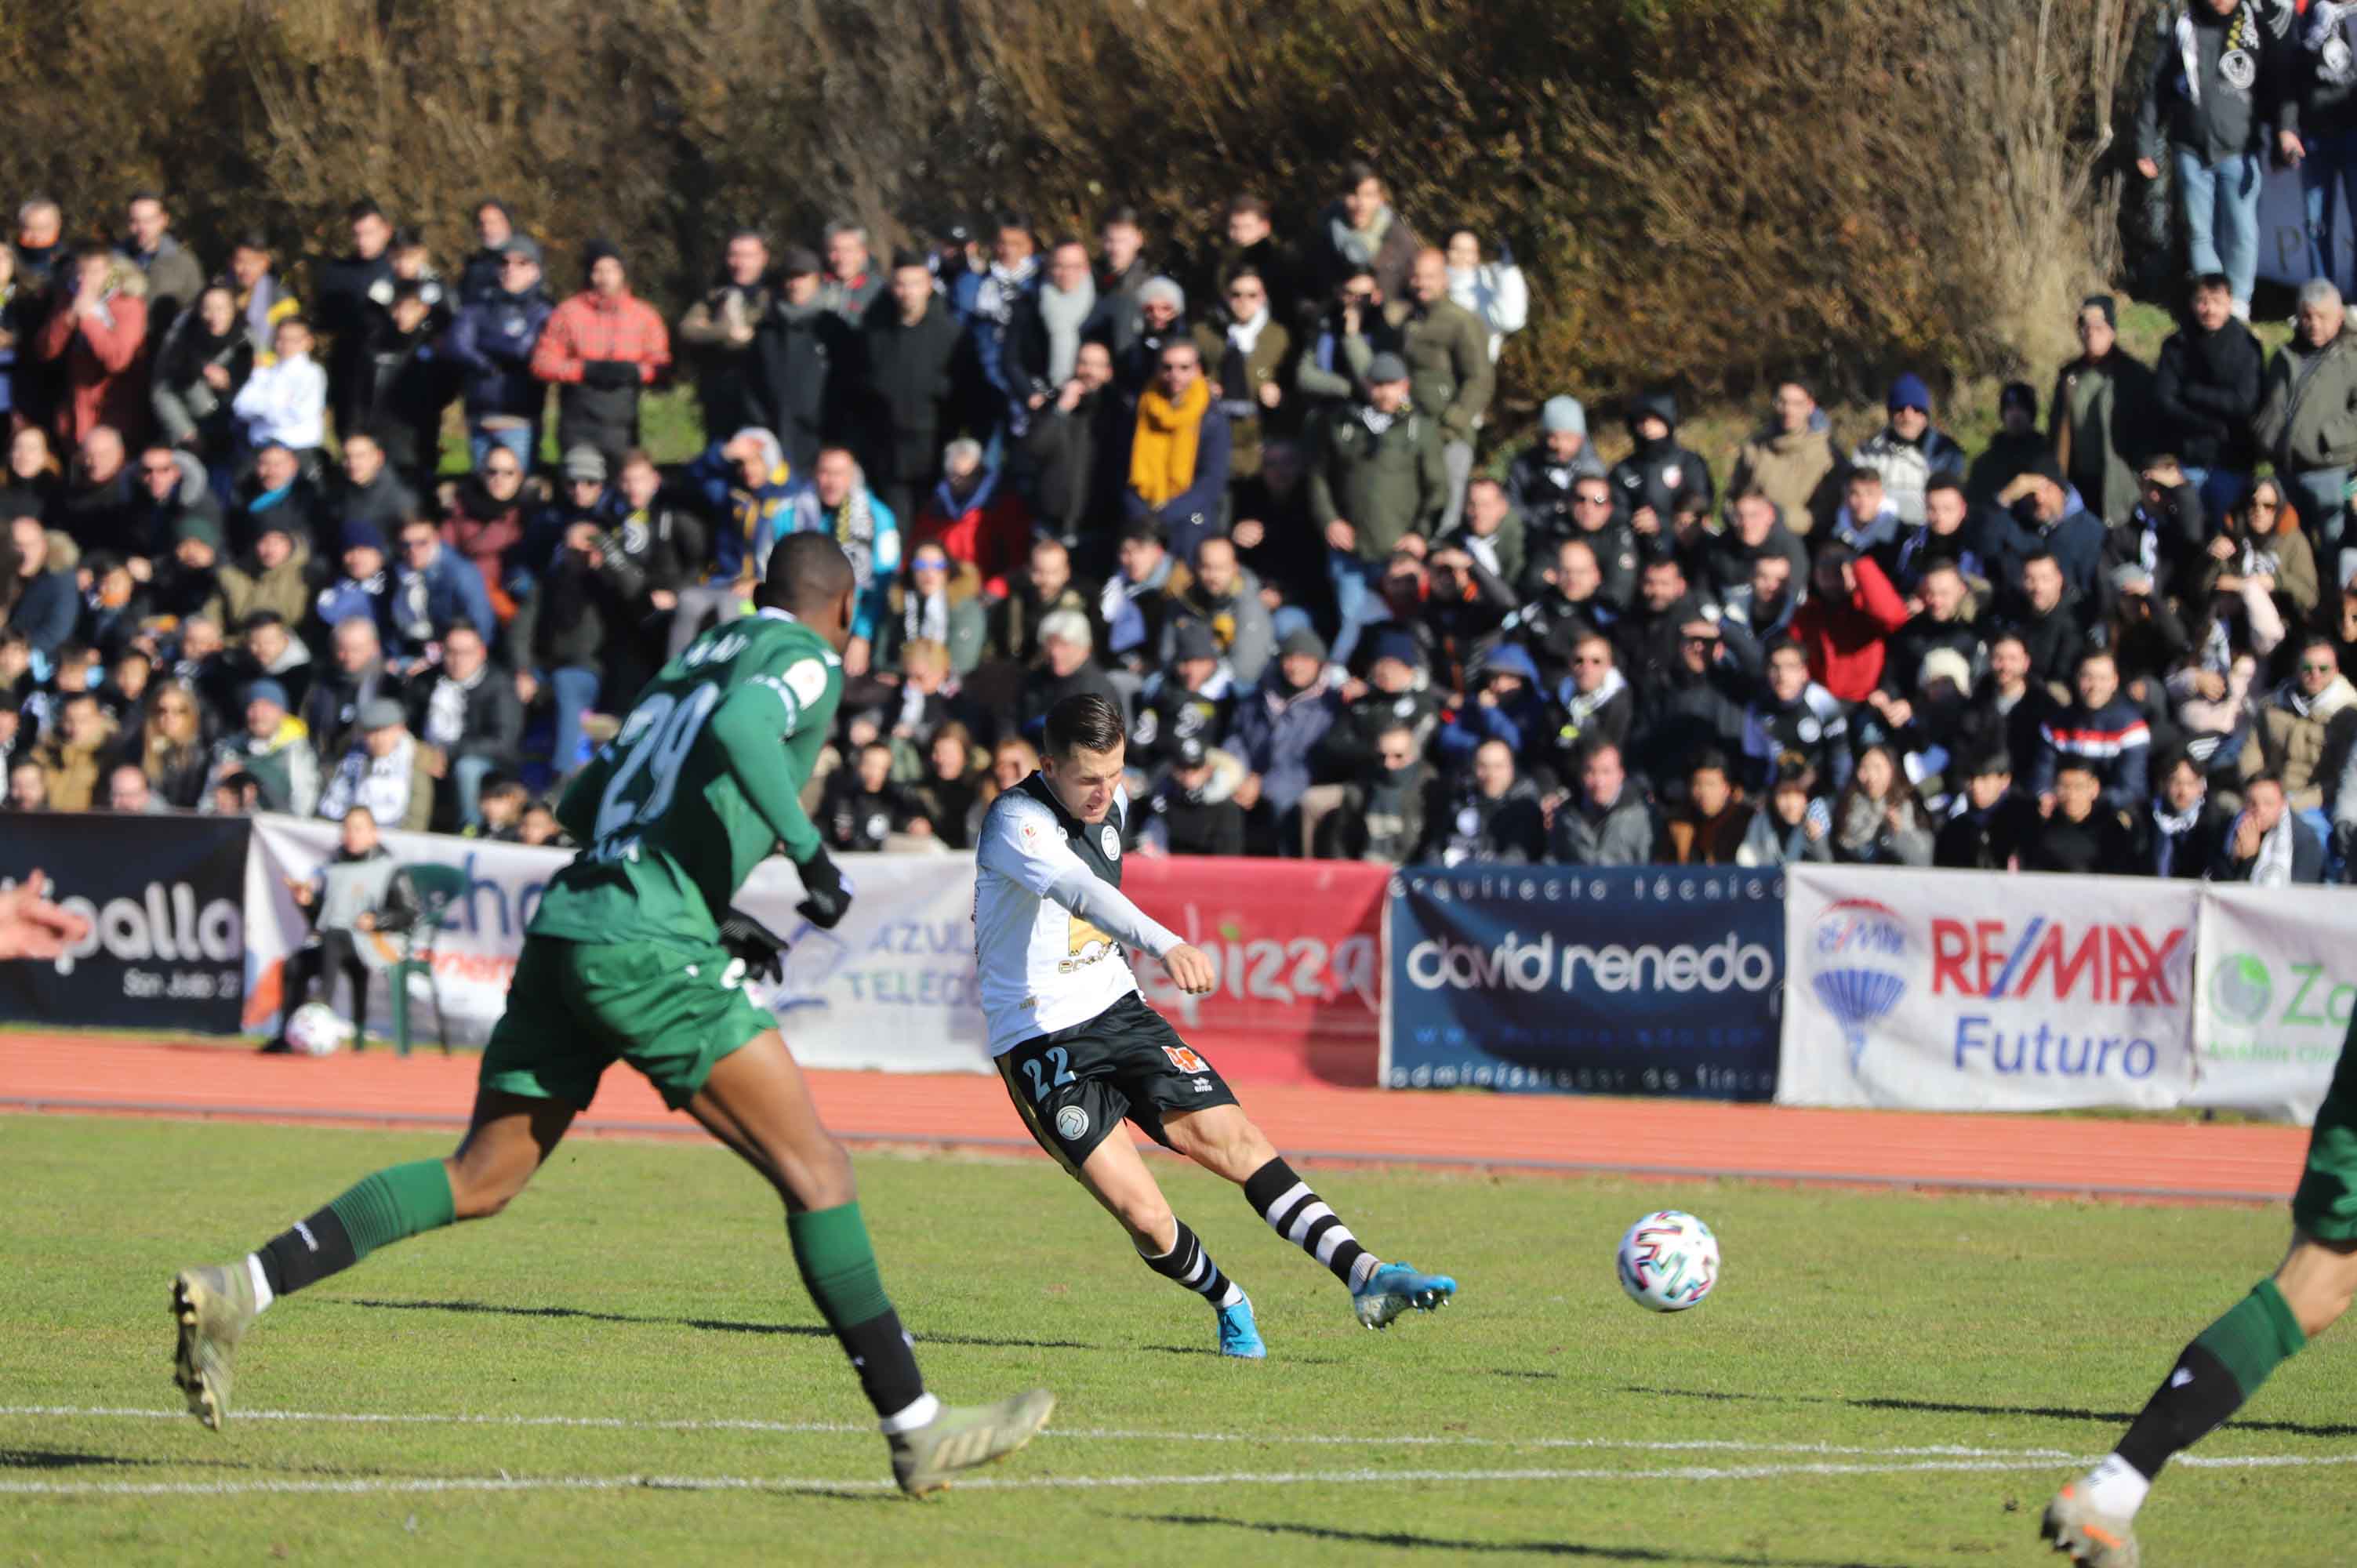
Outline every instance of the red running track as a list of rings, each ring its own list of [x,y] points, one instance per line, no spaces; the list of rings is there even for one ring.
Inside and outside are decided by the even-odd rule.
[[[2276,1202],[2297,1184],[2307,1142],[2304,1130],[2274,1126],[1812,1110],[1698,1101],[1257,1085],[1244,1090],[1251,1114],[1285,1152],[1331,1161],[2046,1193],[2158,1201]],[[462,1126],[471,1101],[477,1058],[369,1052],[316,1061],[210,1044],[136,1043],[106,1036],[0,1035],[0,1111],[123,1114],[375,1126]],[[996,1077],[820,1071],[808,1075],[826,1124],[850,1142],[1034,1150]],[[609,1071],[578,1132],[638,1136],[703,1136],[632,1071]]]

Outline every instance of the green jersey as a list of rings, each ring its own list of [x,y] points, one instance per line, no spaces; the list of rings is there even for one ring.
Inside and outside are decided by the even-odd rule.
[[[711,941],[736,890],[761,860],[780,849],[799,864],[819,851],[822,842],[798,799],[830,731],[844,683],[839,658],[820,636],[780,610],[766,611],[708,629],[672,660],[640,694],[618,734],[571,782],[558,809],[559,821],[584,849],[549,885],[528,929],[533,934],[590,943]]]

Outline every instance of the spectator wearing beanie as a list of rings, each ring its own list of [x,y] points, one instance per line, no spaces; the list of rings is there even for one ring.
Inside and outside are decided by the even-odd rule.
[[[1832,444],[1830,422],[1807,387],[1795,380],[1776,386],[1770,420],[1740,447],[1729,488],[1738,496],[1755,489],[1774,503],[1785,526],[1796,534],[1805,535],[1837,505],[1836,471],[1843,466]]]
[[[1924,489],[1932,477],[1943,473],[1963,477],[1966,467],[1964,452],[1953,439],[1932,424],[1932,399],[1922,379],[1910,371],[1894,380],[1886,401],[1889,419],[1884,429],[1855,449],[1853,464],[1876,469],[1882,476],[1884,491],[1903,522],[1911,527],[1923,521]]]
[[[1975,509],[1996,506],[1997,494],[2054,448],[2052,438],[2038,428],[2039,407],[2036,391],[2026,381],[2011,381],[2002,389],[1999,401],[2000,428],[1973,464],[1964,481],[1965,492]]]
[[[1580,401],[1566,394],[1550,397],[1542,407],[1539,440],[1515,456],[1507,467],[1507,495],[1530,532],[1533,558],[1551,558],[1555,545],[1574,533],[1573,505],[1575,483],[1583,477],[1606,478],[1606,467],[1590,446],[1586,412]]]
[[[459,307],[447,338],[447,352],[462,383],[464,413],[475,470],[480,473],[490,446],[502,446],[526,466],[533,462],[547,388],[532,372],[533,355],[554,305],[544,286],[542,248],[530,238],[510,233],[501,245],[488,290],[477,284],[477,263],[470,262]]]
[[[626,453],[638,445],[639,407],[642,392],[670,369],[672,358],[668,331],[660,314],[630,293],[621,254],[609,242],[593,240],[585,250],[586,287],[554,308],[534,347],[531,366],[533,376],[558,388],[557,445],[563,451],[585,444],[598,449],[610,472],[618,470]]]
[[[804,247],[791,247],[780,258],[779,295],[757,328],[754,345],[753,412],[759,416],[746,422],[772,428],[797,471],[807,472],[815,463],[834,413],[837,378],[849,376],[854,334],[840,316],[822,303],[818,258]],[[736,428],[723,422],[717,428]]]
[[[1640,396],[1631,406],[1628,424],[1636,449],[1612,469],[1609,477],[1619,499],[1619,512],[1635,532],[1641,554],[1652,560],[1671,553],[1677,525],[1682,519],[1706,516],[1714,506],[1715,493],[1706,461],[1675,441],[1679,413],[1674,397],[1664,392]]]

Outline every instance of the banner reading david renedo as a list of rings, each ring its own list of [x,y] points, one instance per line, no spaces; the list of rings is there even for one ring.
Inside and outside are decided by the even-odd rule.
[[[2341,890],[2297,888],[2267,889],[2212,885],[2203,892],[2194,1021],[2198,1072],[2187,1102],[2312,1122],[2330,1081],[2357,1004],[2357,901]]]
[[[250,827],[244,820],[177,815],[43,813],[11,815],[0,838],[0,887],[11,886],[35,868],[46,873],[54,899],[89,922],[89,934],[55,960],[0,962],[0,1020],[225,1034],[237,1028],[243,991],[242,897]]]
[[[1394,876],[1390,907],[1391,1000],[1382,1081],[1394,1088],[1452,1087],[1764,1100],[1775,1090],[1783,940],[1781,873],[1749,869],[1503,867],[1405,870]]]
[[[2138,878],[1823,866],[1788,868],[1787,946],[1793,979],[1783,1030],[1779,1102],[1807,1105],[2019,1111],[2107,1105],[2160,1109],[2179,1102],[2193,1081],[2190,1006],[2198,885]]]

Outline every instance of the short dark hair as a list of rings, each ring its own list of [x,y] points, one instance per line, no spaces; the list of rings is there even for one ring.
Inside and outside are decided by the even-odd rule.
[[[443,639],[446,643],[448,639],[463,631],[487,642],[483,630],[468,617],[462,615],[454,618],[444,630]]]
[[[2216,272],[2198,274],[2192,280],[2190,294],[2198,294],[2205,292],[2232,292],[2232,283],[2226,274]]]
[[[1116,204],[1105,211],[1099,223],[1100,230],[1118,224],[1143,229],[1143,224],[1138,210],[1135,206],[1125,204]]]
[[[1968,766],[1967,778],[1975,778],[1999,775],[2010,776],[2014,770],[2013,760],[2008,751],[1996,747],[1985,753]]]
[[[1120,709],[1104,696],[1080,693],[1060,700],[1049,713],[1044,723],[1048,754],[1065,758],[1079,751],[1106,754],[1125,743],[1125,726]]]
[[[366,197],[353,200],[346,209],[346,221],[356,222],[367,217],[374,217],[380,220],[385,220],[386,216],[380,205],[373,199]]]
[[[2060,572],[2061,564],[2057,556],[2050,551],[2041,549],[2031,552],[2023,557],[2021,564],[2024,568],[2037,564],[2043,564],[2054,565]]]
[[[847,556],[831,535],[818,532],[797,532],[780,539],[770,552],[764,576],[754,596],[759,607],[780,608],[798,615],[828,607],[856,585],[856,575]]]
[[[2287,793],[2282,775],[2276,770],[2270,768],[2262,770],[2250,776],[2242,782],[2246,799],[2250,790],[2262,783],[2274,785],[2279,792]]]
[[[285,628],[286,620],[283,614],[274,609],[261,608],[251,611],[240,625],[240,632],[249,634],[259,628],[271,627]]]
[[[1715,748],[1706,748],[1697,755],[1689,764],[1686,770],[1689,778],[1695,773],[1707,770],[1718,772],[1723,776],[1731,776],[1729,762],[1725,754]]]
[[[1925,485],[1924,492],[1927,497],[1934,491],[1953,491],[1961,496],[1966,493],[1964,484],[1952,473],[1943,472],[1932,477]]]
[[[1255,194],[1247,193],[1238,195],[1231,200],[1228,209],[1230,216],[1240,214],[1267,219],[1272,215],[1269,203],[1263,198]]]
[[[1343,171],[1343,189],[1354,191],[1357,188],[1369,180],[1374,180],[1382,184],[1382,177],[1371,163],[1363,159],[1353,159],[1344,165]]]

